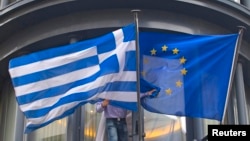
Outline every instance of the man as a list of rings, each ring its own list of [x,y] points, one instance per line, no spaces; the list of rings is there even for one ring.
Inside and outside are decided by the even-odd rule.
[[[104,115],[106,119],[106,128],[108,141],[128,141],[128,130],[126,120],[127,113],[128,111],[119,107],[116,107],[109,104],[109,100],[107,99],[106,99],[101,102],[96,103],[96,108],[97,112],[103,112],[104,110]],[[141,93],[141,97],[152,95],[153,92],[157,90],[155,89],[154,89],[142,94]]]

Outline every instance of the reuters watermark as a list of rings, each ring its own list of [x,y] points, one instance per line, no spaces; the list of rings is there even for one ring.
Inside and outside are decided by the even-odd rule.
[[[240,141],[250,140],[249,139],[250,129],[250,125],[208,125],[208,140],[211,141],[215,140],[216,139],[228,138],[233,139],[241,139]]]

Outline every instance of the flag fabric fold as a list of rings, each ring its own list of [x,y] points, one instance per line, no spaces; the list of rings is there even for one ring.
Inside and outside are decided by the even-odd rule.
[[[140,32],[139,37],[142,76],[147,81],[155,85],[160,87],[161,90],[157,97],[153,98],[146,97],[141,100],[142,106],[148,111],[156,113],[180,116],[184,116],[198,118],[204,118],[222,121],[223,116],[232,68],[238,34],[220,35],[200,35],[178,34],[173,34],[150,32]]]
[[[134,23],[124,27],[106,35],[88,40],[75,43],[68,45],[56,47],[14,58],[9,61],[9,71],[15,92],[17,101],[21,110],[24,114],[27,120],[25,133],[29,133],[54,121],[69,115],[78,107],[82,105],[100,98],[106,98],[127,103],[122,107],[131,110],[135,107],[129,106],[130,102],[134,105],[137,101],[136,86],[136,68],[135,35]]]

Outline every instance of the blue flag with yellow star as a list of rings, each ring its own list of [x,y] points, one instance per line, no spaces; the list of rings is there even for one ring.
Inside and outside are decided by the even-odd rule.
[[[222,121],[227,96],[234,58],[236,50],[236,45],[238,34],[218,35],[200,35],[178,34],[173,34],[150,32],[141,32],[139,37],[141,64],[142,78],[156,86],[160,87],[161,91],[155,98],[146,97],[141,100],[142,107],[151,112],[171,115],[212,119]]]

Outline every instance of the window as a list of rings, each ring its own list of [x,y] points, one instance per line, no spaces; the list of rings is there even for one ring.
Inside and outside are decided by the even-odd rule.
[[[67,118],[62,118],[64,119],[57,120],[52,123],[48,125],[29,134],[28,135],[27,141],[65,141],[67,140],[66,136],[67,126]]]
[[[83,114],[84,116],[84,141],[95,141],[96,139],[99,123],[103,123],[99,121],[103,120],[101,118],[101,113],[97,113],[95,110],[95,105],[93,104],[86,104],[84,105],[85,109],[85,113]]]
[[[2,88],[4,88],[0,95],[0,112],[3,114],[0,114],[0,127],[1,125],[0,132],[0,140],[7,141],[14,140],[14,136],[16,125],[16,112],[18,109],[16,100],[15,95],[10,83],[2,83],[5,84]]]

